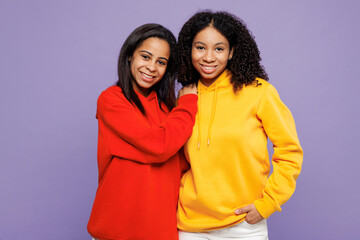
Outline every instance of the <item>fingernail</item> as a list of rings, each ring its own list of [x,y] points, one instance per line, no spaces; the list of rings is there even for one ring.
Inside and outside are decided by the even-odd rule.
[[[234,214],[238,214],[236,215],[240,214],[240,209],[239,211],[238,209],[234,211],[236,213]]]

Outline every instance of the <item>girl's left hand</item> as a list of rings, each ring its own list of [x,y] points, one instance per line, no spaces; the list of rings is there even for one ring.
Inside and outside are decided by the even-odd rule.
[[[264,219],[256,209],[254,204],[251,204],[235,210],[234,212],[236,215],[245,214],[246,214],[245,221],[250,224],[255,224],[259,222]]]

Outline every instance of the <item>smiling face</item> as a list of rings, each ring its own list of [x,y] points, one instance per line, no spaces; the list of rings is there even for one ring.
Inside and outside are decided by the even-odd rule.
[[[229,41],[218,31],[214,27],[208,26],[196,35],[193,41],[191,55],[192,59],[192,63],[195,68],[199,73],[201,82],[206,86],[210,86],[223,72],[225,69],[229,59],[231,59],[233,51],[230,48]]]
[[[130,60],[130,65],[131,73],[133,77],[133,89],[144,96],[148,96],[151,87],[161,80],[165,73],[170,55],[170,46],[165,40],[154,37],[151,37],[145,40],[144,40],[142,44],[136,48]]]

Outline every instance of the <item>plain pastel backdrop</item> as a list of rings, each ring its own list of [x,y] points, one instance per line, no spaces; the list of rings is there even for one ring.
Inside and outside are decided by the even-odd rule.
[[[97,186],[97,165],[96,161],[97,141],[96,101],[100,92],[116,82],[116,69],[118,53],[125,39],[133,29],[145,23],[153,22],[160,23],[172,30],[176,36],[184,22],[197,11],[203,9],[226,10],[242,18],[254,35],[260,49],[264,65],[270,77],[270,81],[277,89],[281,97],[294,115],[300,140],[304,150],[303,170],[298,180],[295,194],[283,207],[283,211],[272,215],[268,220],[270,240],[339,239],[360,239],[359,223],[360,181],[359,133],[360,73],[359,59],[360,51],[360,2],[355,0],[258,0],[183,0],[179,1],[159,0],[122,1],[108,0],[104,1],[86,0],[63,1],[41,0],[2,0],[0,4],[0,104],[1,108],[0,141],[0,240],[73,240],[90,239],[86,227]]]

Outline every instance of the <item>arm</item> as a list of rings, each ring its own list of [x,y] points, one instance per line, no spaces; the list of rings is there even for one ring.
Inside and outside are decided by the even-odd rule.
[[[191,134],[195,120],[195,116],[197,109],[197,96],[193,94],[189,94],[184,96],[179,99],[179,105],[171,111],[166,120],[161,124],[154,126],[149,125],[145,117],[130,104],[121,93],[107,92],[100,95],[98,102],[98,116],[99,122],[106,130],[107,150],[109,154],[122,158],[140,162],[146,164],[164,162],[177,152],[182,146]]]
[[[282,211],[280,206],[288,200],[294,192],[297,178],[300,173],[303,157],[303,152],[298,139],[294,121],[291,113],[281,100],[274,86],[268,85],[260,101],[258,109],[258,117],[262,122],[264,130],[273,144],[274,152],[272,159],[273,171],[268,180],[263,192],[263,198],[259,199],[254,202],[255,207],[262,217],[267,218],[275,211]]]
[[[179,151],[180,170],[180,176],[182,177],[184,173],[190,169],[190,165],[186,158],[186,155],[185,157],[183,146]]]

